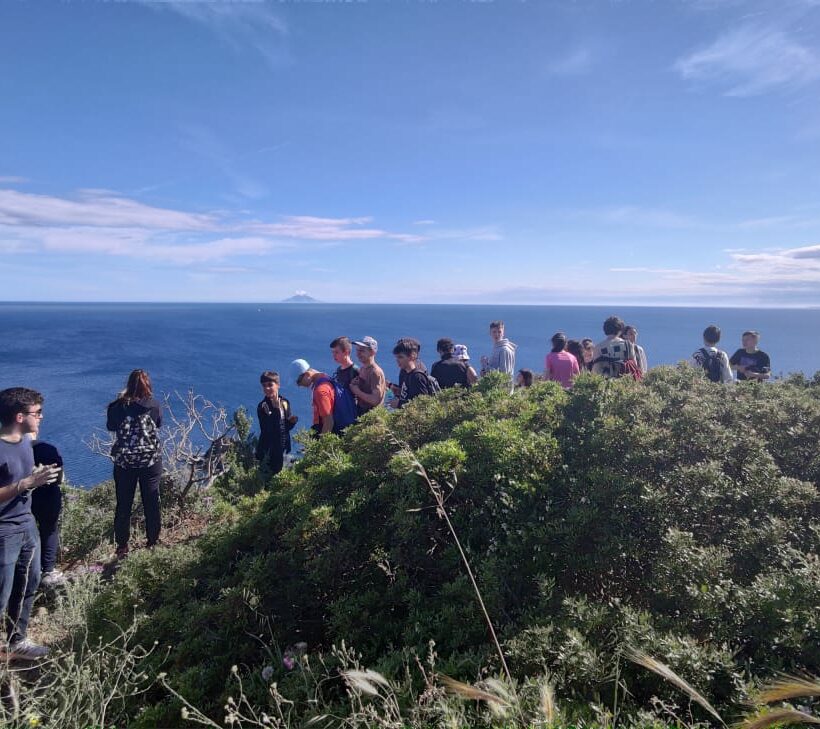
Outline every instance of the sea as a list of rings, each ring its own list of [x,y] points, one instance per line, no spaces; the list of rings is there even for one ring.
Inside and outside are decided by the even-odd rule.
[[[742,332],[750,328],[762,332],[761,348],[770,354],[775,375],[801,372],[810,375],[820,368],[820,309],[774,309],[564,306],[280,304],[116,304],[0,303],[0,387],[25,386],[41,391],[45,398],[41,438],[57,446],[64,457],[67,478],[75,486],[88,487],[111,477],[110,461],[91,452],[87,444],[94,433],[104,430],[106,406],[123,387],[129,371],[137,367],[149,371],[157,395],[194,392],[230,410],[244,406],[253,417],[261,395],[258,375],[266,369],[283,373],[282,391],[291,401],[301,426],[310,427],[309,392],[286,380],[290,361],[305,357],[314,368],[331,373],[335,367],[328,345],[336,336],[375,337],[381,347],[377,358],[391,381],[399,379],[391,348],[398,337],[413,336],[422,343],[421,359],[430,366],[436,359],[436,339],[446,336],[468,346],[474,366],[492,348],[487,325],[496,318],[505,321],[507,336],[518,345],[516,366],[542,371],[551,335],[561,330],[571,338],[603,339],[602,321],[614,312],[637,327],[651,366],[673,364],[689,357],[702,343],[701,333],[707,324],[719,324],[723,333],[721,346],[731,354],[739,345]]]

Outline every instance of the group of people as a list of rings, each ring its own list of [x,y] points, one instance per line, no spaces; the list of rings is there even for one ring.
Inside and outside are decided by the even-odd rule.
[[[605,338],[596,344],[590,339],[570,339],[561,331],[552,336],[542,375],[526,369],[516,370],[516,345],[506,338],[504,321],[492,321],[488,328],[493,344],[491,354],[481,357],[479,373],[471,364],[467,347],[447,337],[437,340],[438,359],[429,370],[420,359],[421,344],[411,336],[399,339],[391,350],[399,371],[397,382],[390,382],[376,360],[379,344],[371,335],[355,340],[342,336],[330,342],[331,355],[337,366],[332,376],[314,368],[303,358],[291,361],[289,379],[298,386],[311,389],[312,429],[316,436],[340,432],[365,413],[384,404],[399,409],[418,396],[435,395],[445,388],[473,386],[481,377],[495,370],[510,377],[511,386],[528,387],[537,379],[553,380],[570,389],[579,373],[589,371],[608,378],[629,376],[640,380],[648,369],[647,354],[637,342],[638,330],[614,315],[603,323]],[[37,439],[43,418],[43,395],[23,386],[0,390],[0,615],[6,614],[6,655],[33,660],[47,654],[47,649],[27,638],[27,625],[38,586],[59,586],[66,578],[57,568],[58,524],[62,501],[63,460],[54,446]],[[131,520],[135,491],[139,487],[145,515],[146,545],[155,546],[160,536],[160,484],[163,468],[159,431],[162,426],[162,407],[153,395],[152,381],[145,370],[131,371],[125,387],[107,407],[107,429],[113,434],[111,453],[116,496],[114,527],[117,559],[128,556]],[[730,383],[733,379],[763,381],[771,376],[770,357],[759,348],[760,335],[754,331],[743,332],[742,347],[731,356],[718,348],[721,330],[712,324],[703,331],[703,344],[689,360],[713,382]],[[280,374],[269,369],[259,377],[264,396],[256,409],[260,428],[255,457],[272,473],[280,472],[291,449],[291,432],[298,422],[288,399],[280,392]]]

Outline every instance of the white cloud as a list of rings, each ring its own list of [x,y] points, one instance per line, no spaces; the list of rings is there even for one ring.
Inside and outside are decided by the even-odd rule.
[[[0,184],[23,184],[29,182],[27,178],[19,176],[7,175],[0,175]]]
[[[424,236],[389,232],[378,228],[362,227],[373,221],[371,217],[340,218],[326,218],[310,216],[285,216],[280,223],[254,223],[247,226],[249,230],[270,235],[311,240],[328,240],[339,241],[348,240],[391,239],[407,243],[425,240]]]
[[[815,51],[799,43],[779,29],[749,24],[726,33],[709,46],[695,51],[677,61],[673,67],[684,79],[718,84],[728,87],[726,94],[732,96],[751,96],[779,89],[799,87],[820,80],[820,58]]]

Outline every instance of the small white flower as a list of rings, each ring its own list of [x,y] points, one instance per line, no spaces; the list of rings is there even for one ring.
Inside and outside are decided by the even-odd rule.
[[[263,680],[268,681],[272,678],[274,671],[272,666],[268,665],[263,668],[261,673]]]

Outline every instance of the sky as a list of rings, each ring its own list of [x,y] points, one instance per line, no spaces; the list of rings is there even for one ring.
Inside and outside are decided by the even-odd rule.
[[[340,1],[31,2],[0,2],[0,301],[278,301],[301,291],[327,302],[820,306],[820,0],[650,0]]]

